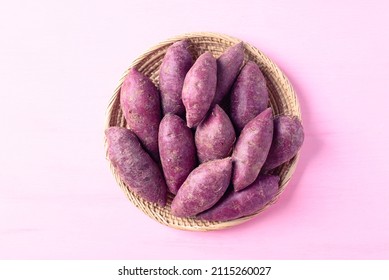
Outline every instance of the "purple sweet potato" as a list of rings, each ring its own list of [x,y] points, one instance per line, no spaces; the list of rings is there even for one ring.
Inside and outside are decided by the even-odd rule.
[[[156,163],[142,147],[135,134],[128,129],[120,127],[111,127],[105,130],[108,146],[108,157],[120,177],[129,189],[147,201],[164,206],[166,202],[166,198],[167,188],[161,171]]]
[[[274,197],[278,190],[279,182],[279,176],[263,175],[259,175],[255,181],[249,186],[243,190],[238,192],[231,191],[226,193],[226,195],[222,197],[222,199],[211,208],[199,214],[197,218],[210,221],[227,221],[250,215],[255,213],[261,209]]]
[[[191,217],[210,208],[222,197],[228,186],[230,181],[232,165],[232,161],[230,157],[229,158],[221,159],[207,162],[200,165],[190,173],[188,177],[178,191],[172,202],[171,209],[172,214],[178,217]]]
[[[213,105],[220,103],[229,91],[235,80],[238,75],[239,71],[244,59],[244,50],[243,41],[226,49],[222,55],[217,59],[217,84],[215,96],[213,101]]]
[[[155,160],[159,161],[158,146],[158,132],[161,115],[160,95],[157,89],[151,80],[143,74],[138,71],[134,68],[131,68],[121,87],[120,96],[120,102],[123,113],[127,123],[127,127],[133,131],[139,139],[143,146]]]
[[[211,160],[224,158],[228,156],[231,152],[236,138],[234,128],[227,114],[216,104],[212,111],[198,126],[195,133],[195,143],[196,145],[198,158],[201,163]]]
[[[253,119],[244,127],[236,143],[232,156],[234,164],[234,169],[232,179],[234,189],[237,191],[241,190],[253,183],[257,177],[266,159],[271,145],[273,133],[273,124],[272,109],[268,108]]]
[[[257,64],[249,60],[244,66],[235,82],[231,92],[230,105],[230,113],[231,119],[235,127],[240,132],[247,123],[267,108],[269,97],[265,79]]]
[[[267,158],[263,167],[264,170],[269,170],[277,167],[293,158],[297,153],[301,147],[303,143],[304,139],[304,132],[303,127],[301,123],[297,117],[285,116],[279,116],[274,118],[274,130],[272,144]]]
[[[170,191],[174,194],[176,194],[178,190],[190,173],[196,166],[196,150],[193,135],[191,129],[187,127],[184,121],[176,115],[168,113],[162,120],[160,124],[158,139],[161,162],[167,185]]]
[[[187,126],[191,128],[197,126],[206,115],[210,107],[215,95],[217,76],[217,71],[216,60],[209,51],[205,53],[198,57],[198,58],[185,77],[182,94],[182,100],[186,110],[186,116]]]
[[[185,108],[182,102],[182,98],[181,97],[184,80],[187,73],[193,64],[193,59],[191,54],[188,50],[189,46],[189,40],[183,40],[173,44],[168,48],[163,60],[160,68],[159,79],[163,114],[172,113],[183,117],[185,114]]]

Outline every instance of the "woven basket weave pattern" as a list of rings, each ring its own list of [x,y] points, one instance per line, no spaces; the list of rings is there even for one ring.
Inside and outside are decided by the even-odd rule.
[[[160,65],[168,47],[173,43],[187,38],[191,43],[190,50],[194,59],[206,51],[210,51],[216,58],[222,54],[227,48],[241,41],[229,36],[212,33],[190,33],[167,40],[157,45],[136,59],[129,67],[120,80],[118,85],[112,97],[107,110],[106,128],[112,126],[117,126],[126,127],[126,122],[120,107],[120,88],[127,73],[130,68],[134,67],[146,75],[159,87],[159,81],[158,81]],[[295,169],[298,159],[298,155],[272,172],[280,176],[280,187],[276,196],[263,208],[255,214],[234,220],[225,222],[212,222],[204,221],[192,218],[178,218],[170,214],[170,208],[171,202],[174,196],[169,193],[166,207],[160,207],[154,204],[147,202],[130,191],[121,179],[111,164],[110,165],[112,171],[118,183],[131,202],[150,217],[163,224],[174,228],[186,230],[201,231],[214,230],[226,228],[240,224],[254,217],[276,201],[285,188]],[[266,79],[270,100],[270,106],[272,107],[274,115],[292,115],[297,116],[301,121],[301,113],[296,95],[289,81],[277,66],[259,50],[245,42],[245,62],[249,60],[253,61],[258,64]]]

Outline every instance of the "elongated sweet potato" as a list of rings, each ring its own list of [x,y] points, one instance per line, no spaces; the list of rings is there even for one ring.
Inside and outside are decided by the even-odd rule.
[[[197,154],[200,162],[205,162],[211,160],[225,158],[231,153],[232,149],[234,143],[236,138],[234,128],[228,116],[219,106],[220,105],[215,105],[212,111],[199,125],[196,130],[195,135],[195,142],[197,150]]]
[[[192,171],[179,190],[172,202],[171,209],[172,214],[178,217],[191,217],[210,208],[222,197],[228,186],[230,181],[232,165],[231,157],[219,160],[209,161],[200,165]]]
[[[268,108],[253,119],[245,126],[240,135],[235,146],[232,157],[234,164],[234,168],[232,180],[235,191],[241,190],[253,183],[257,177],[266,159],[271,145],[273,133],[273,120],[271,108]]]
[[[225,50],[223,54],[217,59],[217,84],[215,96],[213,101],[213,105],[220,103],[229,91],[235,80],[238,75],[239,71],[244,59],[244,49],[243,42],[234,45]]]
[[[204,220],[213,221],[226,221],[235,219],[250,215],[255,213],[265,206],[275,195],[277,193],[279,184],[279,176],[264,175],[260,175],[250,186],[238,192],[232,190],[222,197],[222,199],[211,208],[199,214],[198,217]]]
[[[133,131],[139,139],[145,149],[155,160],[159,161],[158,148],[158,132],[161,115],[160,95],[156,87],[148,77],[139,72],[135,68],[131,68],[121,87],[120,96],[120,102],[123,113],[127,123],[127,127]]]
[[[235,127],[240,132],[246,124],[260,113],[266,109],[268,104],[269,98],[265,79],[257,64],[249,60],[245,65],[240,72],[238,77],[235,82],[231,92],[230,107],[230,113],[231,119]]]
[[[265,163],[263,167],[264,170],[269,170],[277,167],[293,158],[297,153],[301,147],[303,143],[304,139],[304,132],[303,127],[301,123],[297,117],[285,116],[279,116],[274,119],[274,130],[272,144],[267,158]]]
[[[209,51],[205,53],[198,57],[198,58],[185,77],[182,94],[182,100],[186,110],[186,116],[187,126],[191,128],[197,126],[206,115],[210,107],[215,95],[217,76],[216,60]]]
[[[183,40],[173,44],[168,48],[163,60],[160,68],[159,79],[163,114],[172,113],[183,117],[185,114],[185,109],[181,97],[185,76],[193,64],[193,59],[191,54],[188,49],[190,45],[189,40]]]
[[[167,188],[162,174],[158,166],[149,155],[142,147],[135,134],[131,131],[125,128],[117,127],[111,127],[105,130],[108,146],[108,157],[114,167],[117,171],[120,177],[129,189],[144,199],[150,202],[159,204],[160,206],[164,206],[166,202],[166,194]]]
[[[159,139],[159,151],[164,174],[168,188],[174,194],[176,194],[178,190],[190,173],[195,167],[197,162],[196,159],[196,149],[192,132],[181,118],[176,115],[168,113],[170,114],[165,115],[160,124],[158,137]]]

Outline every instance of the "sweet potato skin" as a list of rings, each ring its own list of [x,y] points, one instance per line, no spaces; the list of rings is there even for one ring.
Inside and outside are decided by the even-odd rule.
[[[257,64],[249,60],[245,65],[240,72],[238,78],[237,78],[231,91],[230,104],[230,111],[231,119],[237,131],[241,131],[247,123],[260,113],[266,109],[269,101],[269,97],[265,78],[262,73]]]
[[[209,161],[200,165],[190,173],[188,177],[178,191],[172,202],[171,209],[172,214],[178,217],[191,217],[210,208],[222,197],[228,186],[230,181],[232,165],[231,157],[219,160]]]
[[[161,118],[161,114],[160,93],[150,79],[146,76],[138,71],[134,68],[132,68],[126,77],[121,88],[120,95],[120,102],[123,113],[127,123],[127,127],[134,132],[146,150],[155,160],[159,161],[158,146],[158,131]]]
[[[194,64],[190,69],[185,77],[182,94],[182,100],[186,110],[186,116],[187,126],[191,128],[197,126],[206,115],[210,107],[215,95],[217,76],[216,60],[210,52],[206,52],[197,58]]]
[[[166,198],[167,188],[161,171],[156,163],[142,147],[135,134],[128,129],[120,127],[109,127],[105,132],[108,148],[108,157],[113,166],[129,189],[147,201],[163,206],[166,204]]]
[[[236,137],[234,128],[228,116],[219,105],[215,105],[212,111],[198,126],[195,133],[195,141],[199,162],[202,163],[211,160],[225,158],[231,153]]]
[[[178,190],[190,173],[195,167],[197,163],[196,156],[196,151],[193,134],[190,128],[188,128],[183,120],[176,115],[168,113],[168,114],[164,116],[160,124],[158,137],[159,139],[159,150],[163,171],[168,188],[173,194],[176,194]]]
[[[240,135],[235,146],[232,157],[233,157],[234,167],[232,180],[235,191],[238,191],[243,189],[255,181],[265,161],[269,151],[272,140],[273,132],[273,120],[271,107],[267,109],[258,115],[245,126]]]
[[[189,49],[190,44],[188,40],[183,40],[173,44],[168,48],[161,65],[159,75],[159,83],[161,94],[162,110],[164,115],[168,113],[172,113],[180,116],[181,117],[185,116],[185,108],[182,102],[181,96],[185,77],[187,73],[193,64],[193,59]]]
[[[213,105],[218,104],[222,101],[229,91],[235,80],[238,75],[239,71],[244,59],[244,48],[243,41],[226,49],[217,60],[217,84],[215,96],[213,101]]]
[[[272,144],[267,158],[263,167],[264,170],[269,170],[277,167],[293,158],[297,153],[300,149],[304,141],[304,130],[302,125],[300,121],[297,117],[285,116],[277,116],[274,120],[274,130]]]
[[[211,208],[199,214],[197,218],[210,221],[225,221],[232,220],[253,214],[260,210],[262,208],[274,197],[278,190],[280,178],[278,176],[268,175],[259,175],[255,181],[248,187],[238,192],[231,191],[226,193],[226,195],[222,197],[222,199]]]

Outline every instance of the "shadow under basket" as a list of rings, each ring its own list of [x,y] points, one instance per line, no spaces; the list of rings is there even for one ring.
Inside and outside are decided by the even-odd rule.
[[[105,129],[112,126],[126,127],[126,123],[120,105],[120,89],[124,79],[130,68],[134,67],[139,71],[143,73],[151,79],[158,88],[159,69],[167,49],[173,43],[187,38],[191,44],[191,51],[195,59],[206,51],[210,51],[217,59],[226,49],[242,40],[225,35],[214,33],[191,33],[178,36],[160,43],[138,57],[129,67],[125,72],[120,80],[107,108]],[[166,206],[162,207],[144,200],[129,190],[110,162],[110,166],[116,180],[121,188],[133,204],[150,217],[160,223],[176,229],[195,231],[203,231],[218,230],[235,226],[252,219],[272,204],[275,203],[285,188],[295,170],[298,159],[298,154],[293,159],[272,171],[272,174],[280,176],[280,184],[278,192],[274,198],[266,205],[254,214],[233,220],[224,222],[209,222],[194,218],[179,218],[172,215],[170,209],[172,200],[175,196],[169,192]],[[245,63],[249,60],[253,61],[258,64],[266,79],[270,100],[270,106],[272,107],[274,115],[284,115],[297,116],[301,121],[301,116],[299,104],[294,90],[287,78],[274,62],[273,62],[259,50],[247,43],[244,43],[245,51]],[[107,153],[107,142],[105,138],[105,148]]]

